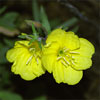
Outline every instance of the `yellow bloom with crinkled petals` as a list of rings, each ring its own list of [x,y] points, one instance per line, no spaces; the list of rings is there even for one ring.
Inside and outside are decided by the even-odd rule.
[[[25,80],[31,80],[35,79],[35,78],[40,76],[41,75],[45,73],[45,71],[42,66],[41,61],[41,51],[39,47],[37,42],[36,41],[29,45],[29,41],[17,41],[15,44],[14,48],[13,48],[9,50],[8,51],[6,57],[9,62],[13,62],[13,64],[11,68],[11,71],[15,73],[13,74],[19,74],[21,77],[22,78]]]
[[[43,49],[42,62],[45,68],[49,73],[53,73],[53,76],[57,83],[62,83],[60,82],[66,83],[70,85],[73,85],[78,83],[82,78],[83,74],[83,70],[90,68],[91,64],[92,66],[92,62],[91,58],[95,51],[94,46],[87,40],[83,38],[80,38],[72,32],[71,31],[67,32],[61,29],[57,29],[53,31],[52,31],[50,35],[48,37],[46,41],[46,44]]]

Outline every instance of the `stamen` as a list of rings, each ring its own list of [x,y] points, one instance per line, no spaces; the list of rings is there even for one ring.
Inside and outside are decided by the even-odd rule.
[[[63,59],[69,66],[70,64],[65,58],[64,56]]]
[[[29,51],[35,50],[35,48],[30,48]]]
[[[68,55],[64,55],[69,58],[71,56]]]
[[[78,52],[70,51],[71,54],[80,54]]]
[[[76,57],[72,56],[70,57],[73,59]]]
[[[57,57],[57,61],[61,59],[63,57],[61,56],[59,57]]]
[[[44,46],[44,47],[48,47],[52,44],[50,43],[49,43]]]
[[[37,64],[38,66],[39,62],[37,58],[36,59]]]
[[[74,66],[75,64],[75,63],[72,59],[71,62]]]
[[[77,48],[70,51],[74,51],[80,49],[80,47]]]
[[[70,49],[64,49],[64,52],[66,52]]]
[[[65,49],[64,52],[67,52],[68,50],[69,49]]]
[[[69,67],[68,66],[65,62],[61,61],[61,62],[65,67]]]
[[[34,55],[30,56],[26,63],[27,66],[31,60],[32,60],[33,56]]]

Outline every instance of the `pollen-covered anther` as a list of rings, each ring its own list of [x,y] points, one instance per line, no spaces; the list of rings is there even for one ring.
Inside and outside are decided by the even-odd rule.
[[[72,59],[71,62],[74,66],[75,64],[75,63]]]
[[[57,57],[57,61],[61,59],[63,57],[61,56],[59,57]]]
[[[64,56],[63,59],[69,66],[70,64],[65,58]]]
[[[47,44],[43,47],[47,47],[47,48],[52,44],[50,43]]]
[[[27,66],[31,60],[32,60],[33,56],[34,55],[30,56],[26,63]]]
[[[69,49],[64,48],[63,52],[66,53]]]
[[[75,54],[79,54],[79,52],[71,51],[68,53]]]
[[[69,55],[64,55],[69,58],[71,57]]]
[[[26,63],[27,66],[31,61],[34,56],[37,63],[38,66],[39,62],[37,58],[37,55],[34,53],[36,53],[35,48],[29,48],[29,51],[32,52],[32,56],[30,56]]]
[[[60,62],[66,67],[68,67],[68,65],[63,61]]]
[[[35,51],[35,48],[29,48],[29,51]]]
[[[64,58],[66,57],[59,56],[61,57],[57,57],[57,61],[60,61],[58,60],[62,59],[61,63],[66,66],[67,64],[67,66],[71,64]]]

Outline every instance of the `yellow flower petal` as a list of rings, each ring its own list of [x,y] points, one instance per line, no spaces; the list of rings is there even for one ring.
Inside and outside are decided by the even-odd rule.
[[[63,65],[59,62],[54,62],[54,63],[53,76],[55,80],[57,83],[61,83],[64,82],[64,72]],[[65,66],[64,65],[64,67],[65,67]]]
[[[54,79],[55,79],[57,83],[63,83],[61,82],[66,83],[70,85],[74,85],[78,83],[81,79],[83,75],[83,72],[81,71],[77,71],[70,67],[71,66],[66,67],[63,65],[61,65],[63,64],[59,62],[55,62],[53,72]]]
[[[29,81],[28,80],[32,80],[36,78],[36,75],[33,74],[32,72],[27,72],[27,69],[24,69],[23,72],[20,74],[22,79]],[[27,73],[26,72],[27,72]]]
[[[76,35],[72,32],[66,32],[67,34],[66,35],[65,42],[64,40],[63,45],[70,49],[71,50],[79,48],[80,44],[78,36]]]
[[[70,85],[74,85],[78,83],[80,83],[78,82],[82,79],[83,73],[83,71],[77,71],[70,67],[66,67],[68,68],[64,68],[64,83],[66,83]]]
[[[56,56],[52,54],[50,55],[45,55],[42,57],[42,61],[43,65],[48,72],[51,73],[53,70],[56,59]]]
[[[32,59],[31,64],[30,62],[27,66],[23,66],[22,70],[20,74],[23,79],[26,80],[32,80],[36,78],[37,77],[42,76],[40,75],[44,74],[44,70],[41,65],[41,62],[38,58],[39,64],[38,66],[36,62],[35,64],[35,59]],[[25,67],[26,67],[26,68],[25,69]]]
[[[80,49],[76,50],[77,53],[78,51],[80,55],[86,57],[91,58],[95,51],[95,49],[93,45],[87,40],[83,38],[80,38]]]
[[[58,49],[59,49],[59,44],[56,42],[52,43],[51,43],[44,46],[42,51],[44,52],[42,53],[46,55],[47,54],[51,55],[49,54],[56,54]],[[52,49],[52,50],[51,51],[51,49]]]
[[[78,36],[74,34],[75,33],[68,31],[70,32],[65,32],[65,31],[61,29],[57,29],[52,32],[51,33],[48,37],[46,41],[46,43],[57,42],[61,45],[59,46],[63,46],[64,47],[65,46],[70,49],[72,50],[73,49],[79,48],[79,44],[80,45]]]
[[[61,41],[64,41],[64,36],[65,38],[66,32],[65,31],[59,28],[60,29],[56,29],[49,34],[51,35],[48,35],[48,37],[46,41],[46,43],[57,42],[58,42],[61,46],[63,42]]]
[[[13,62],[21,53],[26,52],[27,52],[27,49],[25,48],[13,48],[9,50],[8,51],[6,55],[6,57],[9,62]]]
[[[90,68],[92,65],[92,60],[90,58],[79,56],[74,56],[75,59],[74,60],[75,64],[71,66],[77,70],[84,70]]]
[[[13,62],[16,58],[16,54],[18,53],[15,53],[19,50],[10,49],[10,51],[9,49],[6,55],[6,57],[9,62]],[[13,53],[11,52],[16,51]]]

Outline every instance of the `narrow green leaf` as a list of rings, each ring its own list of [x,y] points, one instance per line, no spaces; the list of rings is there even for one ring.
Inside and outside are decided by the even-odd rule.
[[[32,29],[34,37],[37,38],[38,37],[38,33],[35,28],[33,23],[32,25]]]
[[[0,14],[1,14],[5,11],[7,7],[5,6],[2,8],[0,8]]]
[[[19,35],[18,38],[25,39],[26,39],[26,36],[24,35]]]
[[[50,20],[50,25],[52,29],[54,28],[61,23],[61,20],[58,18],[54,18],[56,19]]]
[[[47,30],[48,34],[51,32],[51,28],[46,14],[43,7],[41,5],[41,13],[40,11],[41,15],[41,20],[43,27]]]
[[[39,44],[40,49],[42,49],[41,41],[38,41],[38,46]]]
[[[30,40],[34,37],[31,35],[19,35],[18,37],[22,39],[25,39]]]
[[[33,38],[32,38],[29,43],[29,45],[37,39]]]
[[[38,33],[35,28],[33,23],[32,22],[32,27],[33,35],[34,35],[31,40],[30,39],[29,45],[36,40],[38,40]]]
[[[40,21],[40,16],[39,18],[40,15],[38,14],[40,14],[38,5],[37,0],[33,0],[32,3],[32,8],[33,16],[35,21]]]
[[[64,29],[66,29],[66,27],[70,27],[74,25],[74,24],[78,22],[78,19],[75,17],[72,18],[66,21],[62,24],[59,26],[57,27],[60,27]]]

